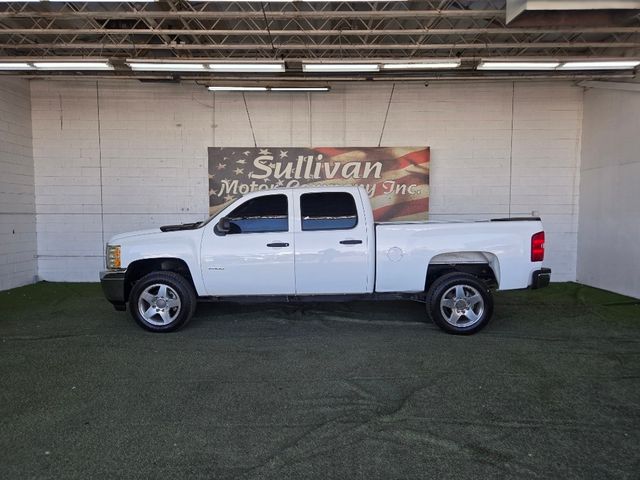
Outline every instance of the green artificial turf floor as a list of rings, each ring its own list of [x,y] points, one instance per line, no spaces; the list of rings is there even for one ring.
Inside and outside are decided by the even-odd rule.
[[[497,293],[494,319],[485,330],[471,337],[448,336],[424,319],[424,305],[409,302],[286,304],[200,304],[195,318],[183,330],[172,334],[151,334],[140,329],[126,312],[116,312],[103,298],[98,284],[41,283],[0,293],[0,479],[172,478],[317,479],[500,478],[640,478],[640,306],[637,300],[574,284],[555,284],[544,290]]]

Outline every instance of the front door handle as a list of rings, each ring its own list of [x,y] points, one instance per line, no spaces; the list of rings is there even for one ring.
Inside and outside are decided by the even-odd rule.
[[[349,245],[361,244],[363,243],[362,240],[343,240],[339,242],[340,244]]]
[[[281,247],[288,247],[289,245],[289,243],[281,242],[275,242],[273,243],[269,243],[265,246],[274,248]]]

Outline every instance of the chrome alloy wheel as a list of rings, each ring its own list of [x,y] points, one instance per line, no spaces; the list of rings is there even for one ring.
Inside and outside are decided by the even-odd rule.
[[[440,303],[440,310],[445,320],[450,324],[456,327],[468,327],[473,325],[481,319],[485,309],[483,297],[477,289],[468,285],[455,285],[447,290],[441,298]]]
[[[179,315],[181,308],[181,303],[178,293],[171,287],[164,284],[153,284],[145,289],[140,295],[138,301],[138,309],[141,316],[149,323],[153,325],[160,326],[166,325],[172,323]]]

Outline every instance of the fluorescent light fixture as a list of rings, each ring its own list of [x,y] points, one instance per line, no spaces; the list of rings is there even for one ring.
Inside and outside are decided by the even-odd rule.
[[[419,62],[397,63],[386,63],[382,65],[382,68],[386,70],[399,70],[422,69],[442,69],[455,68],[459,67],[461,63],[460,60],[450,60],[446,60],[437,62]]]
[[[263,92],[267,91],[274,92],[326,92],[330,91],[330,86],[303,86],[275,87],[253,86],[211,86],[207,88],[211,91],[259,91]]]
[[[63,61],[59,61],[57,62],[34,62],[33,65],[40,70],[112,70],[113,68],[107,61],[97,62],[85,62]]]
[[[305,63],[303,66],[303,72],[379,72],[379,64],[351,63]]]
[[[575,61],[563,63],[559,68],[561,70],[601,70],[624,69],[632,69],[639,65],[640,65],[640,61],[636,60],[623,60],[618,61]]]
[[[558,62],[550,61],[546,62],[530,61],[524,61],[520,62],[512,61],[482,61],[477,68],[479,70],[554,70],[561,64]]]
[[[206,71],[204,64],[198,63],[168,63],[136,62],[127,62],[127,64],[132,70],[141,71]]]
[[[267,91],[267,87],[253,86],[211,86],[207,88],[211,91]]]
[[[285,72],[285,65],[282,63],[212,63],[208,65],[209,69],[216,72],[253,72],[257,73],[264,72]]]
[[[2,62],[4,63],[0,63],[0,70],[31,70],[35,68],[31,65],[27,63],[23,62]]]
[[[326,92],[330,90],[331,87],[323,86],[321,87],[272,87],[268,90],[276,92]]]

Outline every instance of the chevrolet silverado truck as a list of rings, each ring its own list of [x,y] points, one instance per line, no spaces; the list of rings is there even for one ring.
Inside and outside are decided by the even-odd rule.
[[[100,273],[104,294],[117,310],[129,310],[136,322],[145,329],[155,332],[169,332],[184,326],[194,313],[197,301],[239,301],[251,299],[262,301],[299,301],[373,299],[404,299],[425,302],[428,317],[446,332],[456,334],[471,334],[483,328],[490,320],[493,310],[492,291],[543,287],[549,284],[551,270],[542,266],[544,251],[544,232],[539,218],[532,217],[466,222],[409,222],[375,223],[367,192],[361,187],[341,186],[261,190],[245,195],[203,222],[169,226],[115,235],[106,245],[106,271]]]

